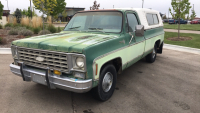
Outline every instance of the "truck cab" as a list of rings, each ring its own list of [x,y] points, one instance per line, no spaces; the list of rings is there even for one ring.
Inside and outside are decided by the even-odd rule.
[[[11,48],[14,62],[10,64],[11,72],[21,77],[23,81],[31,81],[48,86],[51,89],[59,88],[74,92],[81,93],[87,92],[91,90],[97,99],[104,101],[108,100],[114,92],[117,78],[124,70],[143,58],[145,58],[147,62],[152,63],[156,60],[157,53],[161,54],[162,52],[164,37],[164,33],[162,20],[158,11],[149,9],[125,8],[118,8],[114,9],[82,11],[75,14],[62,32],[54,34],[43,35],[14,41],[13,40]]]

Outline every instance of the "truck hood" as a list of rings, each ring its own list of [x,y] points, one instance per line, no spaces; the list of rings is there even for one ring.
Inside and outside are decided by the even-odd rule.
[[[66,52],[79,53],[83,53],[83,49],[89,46],[105,42],[113,39],[118,38],[117,34],[114,35],[102,33],[103,34],[95,33],[78,32],[74,32],[64,31],[63,32],[54,34],[42,35],[24,39],[14,41],[11,43],[17,46],[29,48],[39,49],[55,51]]]

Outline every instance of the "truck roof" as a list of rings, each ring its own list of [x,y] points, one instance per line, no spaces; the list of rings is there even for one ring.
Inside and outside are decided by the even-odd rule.
[[[162,19],[160,15],[159,11],[153,10],[154,9],[140,8],[111,8],[109,9],[103,9],[95,10],[79,11],[80,12],[85,12],[90,11],[88,12],[93,11],[127,11],[129,10],[137,12],[138,15],[142,26],[143,24],[144,26],[145,31],[146,29],[150,29],[158,27],[162,27],[163,25]],[[147,19],[146,14],[157,14],[159,22],[159,24],[153,25],[149,25]]]

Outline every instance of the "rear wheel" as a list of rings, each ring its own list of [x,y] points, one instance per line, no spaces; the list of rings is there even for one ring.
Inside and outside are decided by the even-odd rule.
[[[114,92],[116,84],[117,77],[117,73],[115,67],[111,64],[107,64],[109,65],[104,66],[100,74],[99,83],[97,87],[93,89],[93,94],[95,97],[96,98],[101,101],[108,101],[106,100],[110,99]]]
[[[156,60],[157,52],[157,48],[156,44],[155,44],[152,52],[146,56],[146,61],[150,63],[152,63]]]

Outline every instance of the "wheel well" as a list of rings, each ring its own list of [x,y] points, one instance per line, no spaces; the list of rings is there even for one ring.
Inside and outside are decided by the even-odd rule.
[[[156,44],[157,48],[161,47],[160,46],[160,42],[162,41],[158,40],[157,40],[155,44]]]
[[[113,59],[109,61],[104,64],[103,65],[100,70],[101,73],[101,71],[107,64],[111,64],[114,65],[115,68],[118,74],[121,74],[122,70],[122,60],[120,57]]]

